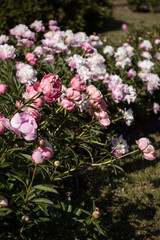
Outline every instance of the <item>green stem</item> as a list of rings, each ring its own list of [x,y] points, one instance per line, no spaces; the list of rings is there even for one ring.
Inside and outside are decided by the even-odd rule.
[[[87,224],[89,225],[96,219],[92,218],[91,218],[90,222]]]
[[[120,159],[127,156],[132,154],[140,150],[138,149],[136,150],[135,150],[131,152],[121,156],[115,159],[107,161],[108,162],[105,162],[97,164],[97,163],[91,165],[94,166],[99,166],[103,165],[116,161],[118,159]]]
[[[121,141],[119,142],[118,143],[114,149],[109,153],[95,163],[96,164],[101,161],[103,160],[117,149],[117,148],[121,143]]]
[[[140,151],[138,148],[137,150],[135,150],[131,152],[121,156],[116,159],[120,159],[134,153]]]
[[[29,196],[30,190],[32,186],[34,180],[37,167],[37,165],[35,165],[35,166],[32,177],[31,182],[27,190],[26,198],[25,199],[25,204],[27,201]]]
[[[123,119],[123,117],[120,117],[116,119],[111,122],[113,123],[121,119]]]
[[[90,128],[94,121],[94,117],[93,117],[91,122],[88,126],[79,136],[80,137],[82,137],[86,131]]]
[[[62,126],[65,122],[71,115],[71,113],[68,114],[68,115],[64,120],[57,128],[54,133],[54,136],[57,132]]]
[[[26,105],[34,98],[41,93],[37,92],[35,95],[27,100],[24,105],[23,105],[16,110],[14,112],[9,119],[10,121],[14,115],[18,112]]]
[[[57,167],[56,166],[50,178],[51,181],[56,171]]]

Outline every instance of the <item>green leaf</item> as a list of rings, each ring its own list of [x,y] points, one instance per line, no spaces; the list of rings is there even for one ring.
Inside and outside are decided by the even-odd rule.
[[[33,199],[32,202],[37,203],[41,203],[51,205],[53,205],[53,202],[48,199],[44,198],[35,198],[37,199]]]
[[[32,160],[30,155],[26,154],[24,154],[20,153],[20,155],[29,160]]]
[[[51,188],[54,186],[51,184],[43,184],[41,185],[37,185],[33,187],[33,188],[44,191],[48,192],[52,192],[58,194],[58,193],[55,189]]]

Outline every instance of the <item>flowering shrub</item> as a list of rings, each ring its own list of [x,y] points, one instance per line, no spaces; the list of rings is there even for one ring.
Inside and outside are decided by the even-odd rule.
[[[0,191],[0,236],[12,239],[82,239],[90,238],[97,239],[98,235],[107,236],[100,223],[101,212],[95,199],[88,199],[86,204],[79,196],[80,188],[90,171],[95,168],[104,168],[111,165],[116,170],[120,159],[133,154],[148,160],[155,160],[156,156],[155,150],[148,138],[143,137],[138,140],[134,140],[133,146],[129,146],[123,134],[123,129],[134,125],[134,121],[141,112],[147,116],[150,110],[157,114],[159,110],[159,99],[157,94],[160,84],[157,53],[159,41],[151,42],[145,39],[133,47],[127,42],[117,48],[104,44],[98,36],[94,35],[88,36],[83,32],[74,33],[70,30],[62,31],[55,20],[49,20],[49,31],[44,28],[42,21],[34,21],[29,27],[20,24],[11,29],[9,36],[1,35],[0,72],[0,132],[1,136],[0,163],[1,174]],[[147,54],[141,54],[144,49]]]

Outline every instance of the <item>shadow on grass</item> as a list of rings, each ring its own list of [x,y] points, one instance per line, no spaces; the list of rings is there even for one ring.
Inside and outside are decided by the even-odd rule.
[[[124,22],[119,20],[116,20],[112,18],[110,19],[109,19],[107,23],[105,28],[99,32],[101,33],[109,31],[121,30],[121,27]]]
[[[157,176],[151,181],[145,179],[145,172],[143,171],[144,177],[141,182],[138,182],[138,178],[130,180],[130,173],[136,173],[140,174],[141,170],[148,168],[153,165],[156,168],[157,161],[149,162],[138,159],[135,160],[126,160],[129,161],[123,164],[123,169],[125,170],[127,177],[123,172],[119,172],[117,176],[114,175],[111,167],[106,170],[103,170],[95,168],[91,169],[87,172],[85,176],[78,176],[79,182],[77,186],[77,178],[76,180],[75,187],[77,188],[72,197],[77,199],[77,197],[85,202],[88,209],[92,209],[91,202],[94,198],[96,205],[100,209],[101,213],[101,225],[103,229],[107,232],[108,238],[101,236],[96,235],[98,240],[124,240],[128,239],[137,240],[142,240],[159,239],[155,237],[160,236],[160,225],[155,226],[154,224],[156,217],[157,212],[160,211],[158,208],[157,202],[155,202],[155,197],[153,192],[148,192],[151,190],[144,188],[151,184],[153,188],[158,188],[160,183],[160,178],[157,179]],[[137,190],[140,186],[140,190],[136,193],[136,188]],[[127,182],[127,186],[123,184]]]

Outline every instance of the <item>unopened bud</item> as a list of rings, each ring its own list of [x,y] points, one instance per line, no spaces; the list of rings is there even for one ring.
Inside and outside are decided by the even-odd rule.
[[[59,167],[60,165],[60,161],[55,161],[54,164],[55,167]]]
[[[6,199],[0,199],[0,207],[7,207],[8,205],[8,200]]]
[[[95,212],[94,210],[93,214],[92,212],[92,216],[94,219],[98,219],[100,217],[100,213],[98,207]]]
[[[24,215],[23,214],[22,219],[23,221],[28,222],[30,218],[28,217],[30,216]]]
[[[39,145],[42,146],[45,144],[44,141],[45,140],[39,140]]]

